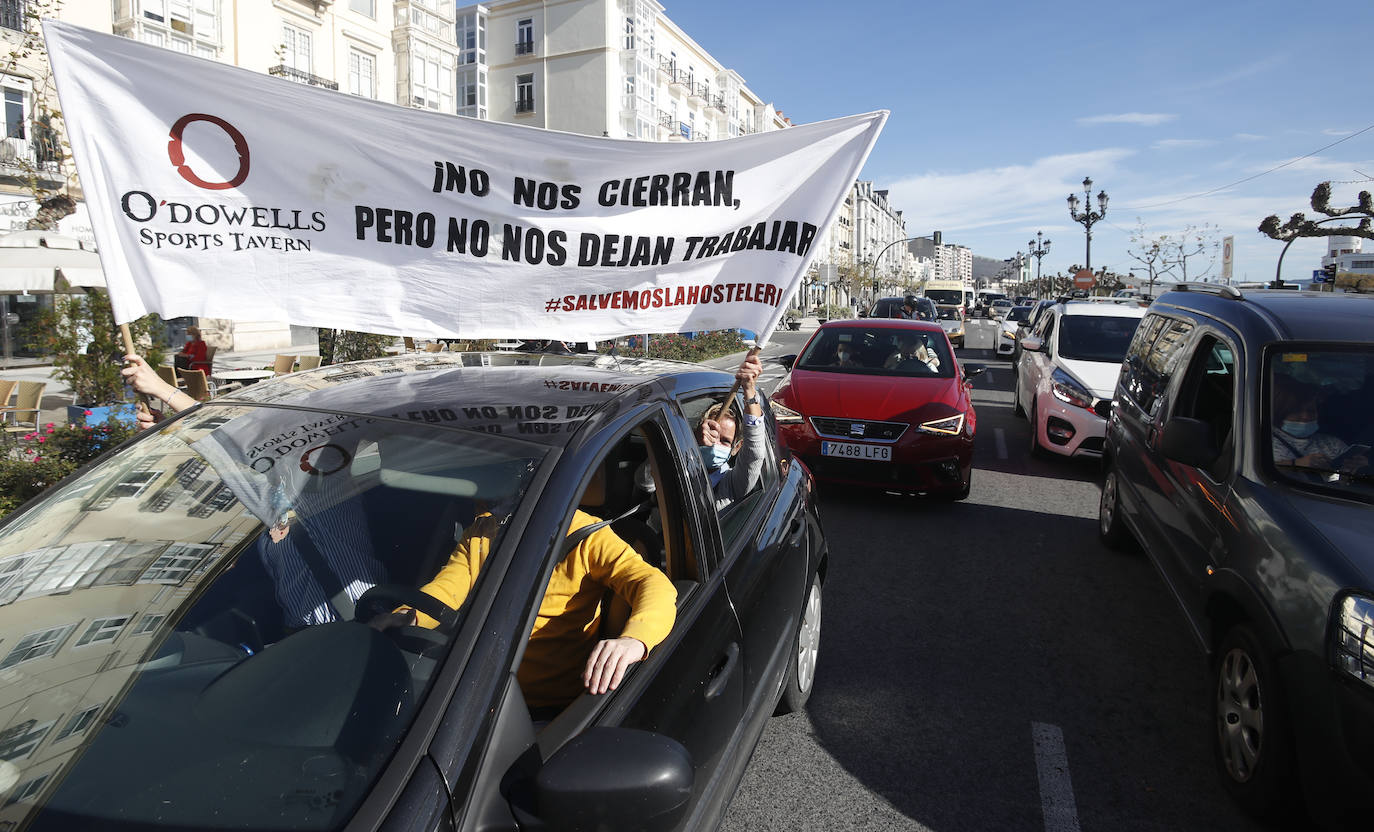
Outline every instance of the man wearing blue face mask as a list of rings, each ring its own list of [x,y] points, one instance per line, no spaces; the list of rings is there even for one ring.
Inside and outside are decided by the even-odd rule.
[[[764,421],[756,384],[763,367],[756,354],[750,352],[735,373],[747,403],[742,426],[733,412],[726,414],[723,403],[715,405],[706,411],[699,426],[700,453],[706,466],[713,491],[715,505],[718,512],[745,495],[759,482],[766,452],[766,439],[763,428]]]

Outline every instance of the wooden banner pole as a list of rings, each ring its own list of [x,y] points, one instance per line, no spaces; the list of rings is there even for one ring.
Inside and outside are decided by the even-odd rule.
[[[737,377],[726,399],[726,405],[723,411],[723,417],[729,417],[735,404],[735,397],[741,386],[741,380]],[[754,346],[746,354],[745,360],[760,353],[762,347]]]

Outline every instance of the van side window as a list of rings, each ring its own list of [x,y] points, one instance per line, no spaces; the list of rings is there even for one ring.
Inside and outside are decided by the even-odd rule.
[[[1211,335],[1203,335],[1199,340],[1186,374],[1180,387],[1179,396],[1173,415],[1196,419],[1207,423],[1211,429],[1213,445],[1222,453],[1207,471],[1214,480],[1223,480],[1229,468],[1232,451],[1232,429],[1235,400],[1236,368],[1234,352],[1228,344]]]
[[[1194,326],[1191,322],[1166,318],[1158,315],[1149,315],[1137,331],[1124,363],[1123,372],[1126,376],[1125,391],[1146,414],[1153,415],[1160,398],[1164,393],[1182,355],[1181,348],[1188,340]]]

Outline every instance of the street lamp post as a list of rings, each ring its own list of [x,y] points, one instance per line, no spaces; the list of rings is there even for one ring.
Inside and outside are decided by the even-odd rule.
[[[1045,294],[1041,282],[1041,262],[1050,249],[1051,241],[1043,238],[1043,232],[1037,231],[1036,239],[1028,242],[1028,256],[1036,258],[1036,271],[1035,284],[1037,292],[1043,300]]]
[[[1091,210],[1091,194],[1092,180],[1086,176],[1083,181],[1084,193],[1084,209],[1080,214],[1078,210],[1079,200],[1076,194],[1070,194],[1067,199],[1071,217],[1075,222],[1084,225],[1086,237],[1085,267],[1091,272],[1091,226],[1105,217],[1108,200],[1108,195],[1101,189],[1097,195],[1099,210],[1095,212]]]
[[[874,299],[876,302],[879,293],[879,289],[876,272],[877,266],[884,254],[895,245],[922,238],[919,235],[895,240],[890,242],[881,249],[878,254],[869,264],[869,279],[874,295]]]

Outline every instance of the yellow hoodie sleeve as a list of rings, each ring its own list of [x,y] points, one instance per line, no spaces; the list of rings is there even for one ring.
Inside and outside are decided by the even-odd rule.
[[[475,584],[485,560],[489,554],[492,540],[499,527],[499,521],[488,512],[478,516],[466,531],[445,565],[429,583],[421,587],[421,591],[435,598],[453,609],[458,609]],[[416,610],[417,625],[431,629],[438,626],[438,622],[431,617]]]
[[[650,651],[665,639],[674,624],[676,611],[676,588],[662,571],[646,563],[636,551],[622,540],[608,527],[603,527],[592,534],[581,544],[592,579],[610,588],[630,605],[631,614],[620,636],[637,638]],[[575,520],[574,529],[580,525]]]

